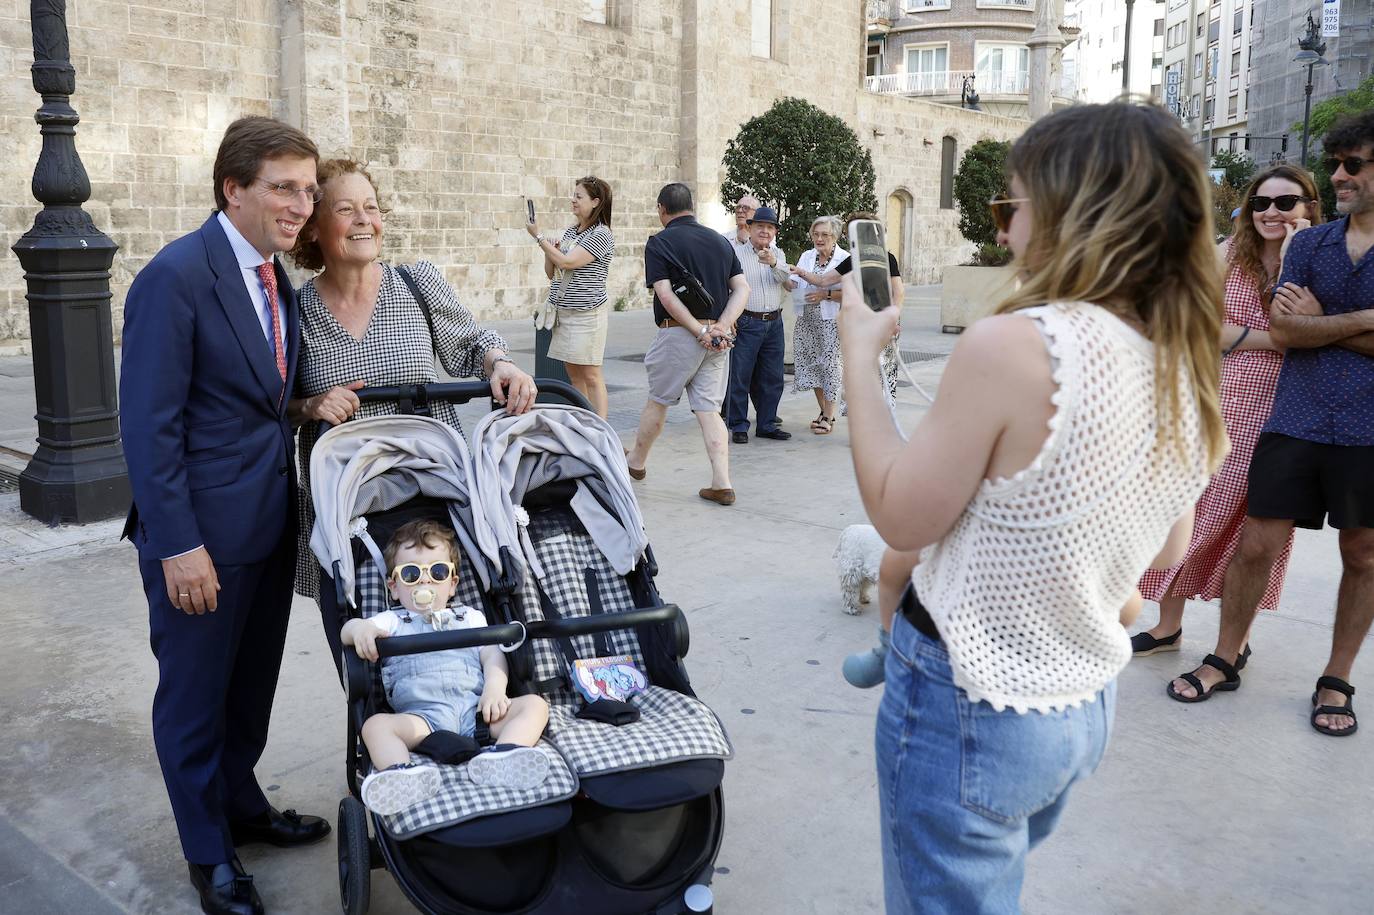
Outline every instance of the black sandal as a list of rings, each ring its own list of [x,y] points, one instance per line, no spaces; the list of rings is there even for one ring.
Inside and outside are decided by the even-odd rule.
[[[1198,668],[1191,672],[1185,673],[1174,679],[1182,679],[1194,688],[1198,695],[1187,697],[1176,691],[1171,680],[1166,686],[1166,693],[1170,698],[1183,703],[1195,703],[1209,700],[1214,692],[1227,692],[1237,690],[1241,681],[1236,667],[1213,654],[1208,654]],[[1203,666],[1209,666],[1224,674],[1225,679],[1209,689],[1204,688],[1196,673]]]
[[[1247,642],[1241,654],[1234,665],[1237,672],[1244,670],[1252,654],[1250,646]]]
[[[1339,737],[1347,736],[1355,733],[1358,727],[1353,707],[1353,697],[1355,689],[1342,679],[1330,676],[1323,676],[1318,679],[1312,698],[1313,709],[1310,716],[1310,723],[1315,730],[1328,736]],[[1324,688],[1344,694],[1347,700],[1345,706],[1318,705],[1319,692]],[[1334,729],[1327,725],[1319,725],[1315,720],[1318,715],[1339,715],[1347,717],[1351,720],[1351,726],[1343,729]]]
[[[1181,647],[1181,628],[1173,634],[1162,639],[1154,637],[1147,631],[1142,631],[1130,637],[1133,656],[1141,657],[1164,651],[1177,651]]]

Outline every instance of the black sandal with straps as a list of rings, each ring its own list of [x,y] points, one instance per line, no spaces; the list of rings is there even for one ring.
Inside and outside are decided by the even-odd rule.
[[[1310,723],[1315,730],[1326,735],[1338,737],[1348,736],[1355,733],[1358,727],[1353,707],[1353,697],[1355,689],[1342,679],[1330,676],[1323,676],[1318,679],[1312,698],[1313,708],[1310,717]],[[1344,694],[1346,698],[1346,704],[1342,706],[1318,705],[1319,694],[1322,689],[1328,689]],[[1328,725],[1321,725],[1316,722],[1317,715],[1338,715],[1348,717],[1352,722],[1348,728],[1338,729],[1332,728]]]
[[[1186,682],[1194,688],[1196,695],[1192,697],[1185,696],[1175,690],[1172,679],[1166,686],[1166,693],[1170,698],[1183,703],[1195,703],[1209,700],[1214,692],[1229,692],[1239,688],[1241,680],[1236,667],[1213,654],[1208,654],[1198,668],[1177,678]],[[1225,679],[1209,689],[1205,688],[1195,672],[1203,666],[1209,666],[1224,674]]]

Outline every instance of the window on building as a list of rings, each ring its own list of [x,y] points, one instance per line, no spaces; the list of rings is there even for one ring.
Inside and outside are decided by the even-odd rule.
[[[586,21],[602,24],[608,24],[608,10],[609,0],[583,0],[583,9],[582,18]]]
[[[752,8],[751,52],[756,57],[769,58],[773,57],[773,0],[751,0]]]
[[[882,54],[882,44],[867,44],[866,67],[866,76],[872,77],[880,75],[882,72],[881,62]]]
[[[1164,35],[1165,31],[1165,21],[1162,19],[1156,19],[1154,23],[1154,36],[1157,37]]]
[[[905,91],[945,91],[949,84],[948,69],[948,45],[928,45],[926,46],[906,46],[906,78]]]
[[[975,49],[976,59],[977,87],[983,93],[1023,93],[1027,91],[1029,52],[1025,45],[1011,44],[999,44],[978,42]]]
[[[1239,34],[1243,31],[1244,15],[1244,10],[1242,8],[1235,11],[1233,19],[1233,34]]]
[[[1213,120],[1215,105],[1215,100],[1210,98],[1205,101],[1205,104],[1203,110],[1203,118],[1204,122],[1209,122]]]
[[[1201,78],[1203,74],[1203,54],[1199,52],[1194,54],[1193,61],[1193,78]]]
[[[1228,97],[1227,114],[1228,118],[1233,119],[1237,116],[1238,110],[1238,95],[1232,95]]]
[[[1114,44],[1120,40],[1120,26],[1114,26],[1113,28],[1112,35]]]
[[[1231,61],[1231,66],[1230,73],[1233,75],[1238,75],[1240,71],[1241,59],[1241,51],[1237,51],[1232,54]]]
[[[950,0],[906,0],[905,8],[908,13],[917,13],[929,10],[945,9],[949,9],[950,5]]]
[[[1207,74],[1209,81],[1214,81],[1218,78],[1219,56],[1218,47],[1214,46],[1208,50],[1208,59]]]
[[[950,136],[944,136],[942,142],[941,174],[940,183],[940,197],[939,208],[944,209],[953,209],[954,205],[953,194],[953,186],[957,149],[956,140]]]
[[[1209,23],[1208,30],[1208,43],[1215,42],[1219,39],[1220,33],[1220,20],[1213,20]]]
[[[1200,94],[1194,94],[1191,99],[1188,111],[1190,117],[1196,117],[1201,109],[1201,98]]]
[[[1198,14],[1196,18],[1196,36],[1200,37],[1203,35],[1206,24],[1206,13],[1204,12]]]

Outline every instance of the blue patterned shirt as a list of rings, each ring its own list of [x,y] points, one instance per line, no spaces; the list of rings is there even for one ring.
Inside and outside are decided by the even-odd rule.
[[[1374,446],[1374,358],[1333,345],[1312,348],[1289,348],[1285,353],[1272,413],[1264,430],[1314,442],[1346,446]],[[1346,248],[1348,217],[1301,231],[1293,238],[1284,261],[1280,284],[1291,282],[1307,288],[1322,306],[1324,314],[1333,315],[1374,308],[1374,249],[1367,251],[1357,264],[1352,264]]]

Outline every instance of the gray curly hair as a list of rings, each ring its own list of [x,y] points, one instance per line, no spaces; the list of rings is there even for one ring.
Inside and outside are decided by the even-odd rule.
[[[813,220],[809,231],[814,230],[817,225],[825,224],[830,230],[833,236],[838,240],[842,230],[841,220],[836,216],[832,215],[822,215]]]

